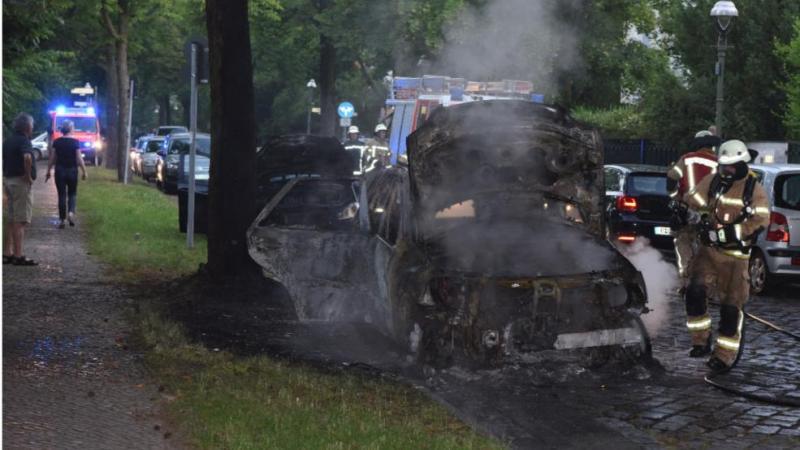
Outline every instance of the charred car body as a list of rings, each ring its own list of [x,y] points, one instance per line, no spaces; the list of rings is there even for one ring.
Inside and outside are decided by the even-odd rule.
[[[361,180],[339,176],[291,178],[269,201],[248,231],[250,253],[266,276],[282,283],[291,295],[301,319],[368,321],[378,326],[427,362],[442,365],[463,361],[493,365],[509,359],[535,358],[554,351],[609,354],[624,348],[637,355],[649,353],[648,339],[638,315],[646,310],[646,294],[640,273],[603,238],[603,156],[598,134],[579,125],[558,109],[521,101],[486,101],[437,109],[408,139],[409,168],[395,167],[371,173]],[[282,211],[302,198],[308,213],[315,209],[312,200],[335,190],[342,195],[330,194],[329,211],[312,221],[286,220]],[[325,186],[330,180],[341,188]]]

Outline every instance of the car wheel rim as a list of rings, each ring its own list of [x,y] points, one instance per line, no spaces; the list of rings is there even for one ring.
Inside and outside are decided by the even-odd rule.
[[[759,256],[752,259],[750,267],[751,285],[754,291],[759,292],[763,289],[765,283],[766,275],[766,270],[764,262]]]

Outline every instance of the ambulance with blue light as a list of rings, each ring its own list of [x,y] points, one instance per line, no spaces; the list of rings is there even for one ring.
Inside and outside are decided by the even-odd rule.
[[[50,112],[51,119],[52,139],[54,140],[62,136],[60,129],[64,122],[68,120],[73,122],[74,126],[72,137],[78,140],[80,143],[81,152],[85,162],[90,163],[97,164],[102,154],[103,144],[100,132],[100,127],[95,108],[92,106],[80,107],[68,107],[60,105]]]
[[[426,120],[434,109],[463,103],[486,100],[526,100],[544,104],[544,96],[534,92],[534,85],[529,81],[509,80],[476,82],[461,78],[427,75],[422,77],[387,77],[386,82],[391,85],[389,96],[385,103],[386,107],[382,121],[390,127],[389,144],[391,152],[391,163],[396,165],[398,156],[406,154],[406,138]]]

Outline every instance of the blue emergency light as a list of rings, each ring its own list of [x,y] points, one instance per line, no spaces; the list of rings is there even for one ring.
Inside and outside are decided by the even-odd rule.
[[[92,107],[88,107],[87,110],[87,114],[93,116],[95,115],[95,109]]]
[[[65,114],[66,112],[66,107],[63,105],[58,105],[55,110],[57,114]]]
[[[92,143],[88,141],[84,142],[82,144],[83,147],[87,147],[87,148],[92,146]]]

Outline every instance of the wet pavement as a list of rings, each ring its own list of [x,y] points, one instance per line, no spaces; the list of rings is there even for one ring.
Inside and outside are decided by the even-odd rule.
[[[125,293],[102,276],[103,268],[88,255],[83,243],[80,219],[77,228],[55,229],[56,198],[54,184],[38,181],[35,185],[35,209],[33,221],[27,232],[26,255],[40,262],[38,267],[3,266],[3,447],[12,449],[69,448],[92,449],[129,448],[143,449],[176,448],[175,437],[164,438],[168,427],[158,415],[159,394],[156,386],[147,382],[138,353],[131,351],[127,345],[129,326],[123,317],[131,301]],[[39,166],[43,177],[45,167]]]
[[[280,293],[268,287],[258,296],[221,303],[196,303],[176,309],[175,314],[186,323],[193,336],[211,347],[226,348],[245,355],[266,354],[347,370],[357,370],[414,384],[424,390],[467,423],[518,448],[657,448],[670,447],[711,448],[800,448],[800,408],[773,405],[726,393],[705,383],[705,359],[688,359],[689,340],[685,330],[682,301],[676,297],[671,300],[668,323],[653,340],[653,355],[658,362],[650,365],[613,365],[584,370],[577,366],[551,364],[511,366],[498,370],[469,371],[456,368],[440,371],[417,367],[403,351],[379,333],[361,324],[297,323],[278,309],[274,300]],[[797,401],[800,397],[800,343],[748,320],[745,353],[737,369],[715,381],[757,395]],[[788,285],[781,295],[752,298],[748,311],[794,332],[800,329],[800,285]]]

